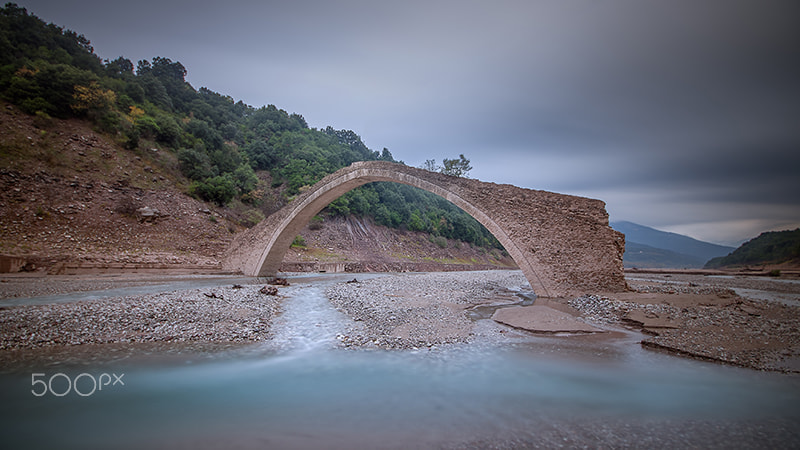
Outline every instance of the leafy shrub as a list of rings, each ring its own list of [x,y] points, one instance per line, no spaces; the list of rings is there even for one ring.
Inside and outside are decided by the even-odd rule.
[[[250,209],[244,213],[241,222],[242,225],[249,228],[254,226],[265,219],[264,215],[260,210]]]
[[[258,182],[258,178],[250,165],[246,163],[242,163],[233,173],[233,177],[237,188],[242,195],[254,190]]]
[[[234,181],[229,174],[209,178],[202,182],[197,181],[193,183],[190,189],[192,194],[206,201],[212,201],[220,206],[224,206],[236,197],[237,191]]]
[[[438,247],[442,248],[446,248],[448,244],[448,242],[446,238],[442,236],[430,236],[429,238],[430,242],[435,243]]]

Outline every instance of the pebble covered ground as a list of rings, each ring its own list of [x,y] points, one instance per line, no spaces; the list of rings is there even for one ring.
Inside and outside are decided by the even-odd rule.
[[[239,287],[231,286],[168,292],[157,294],[55,304],[0,308],[1,350],[32,349],[48,346],[154,342],[253,342],[268,339],[272,319],[280,309],[280,296],[260,294],[261,285],[248,285]]]
[[[637,326],[630,318],[635,311],[642,312],[639,317],[662,318],[672,326],[653,328],[643,327],[644,332],[651,335],[641,342],[644,346],[692,357],[761,370],[773,370],[787,372],[800,372],[800,306],[737,295],[736,290],[776,292],[800,299],[800,282],[749,277],[711,277],[680,275],[676,276],[658,276],[646,281],[629,281],[630,287],[640,293],[660,293],[678,297],[682,294],[698,294],[714,296],[724,301],[678,306],[667,303],[650,304],[616,300],[612,296],[588,295],[569,300],[567,304],[580,311],[589,322]]]
[[[334,306],[360,324],[338,338],[345,346],[371,346],[388,349],[430,347],[435,345],[468,341],[473,334],[473,323],[467,316],[465,309],[473,306],[500,302],[511,303],[520,301],[519,297],[509,296],[509,292],[520,291],[527,282],[520,271],[488,271],[484,272],[468,272],[409,274],[373,279],[361,282],[340,283],[327,288],[326,294]]]
[[[762,370],[800,372],[800,306],[737,295],[736,290],[774,292],[800,299],[800,282],[748,277],[708,277],[692,275],[674,276],[655,276],[645,281],[630,281],[630,287],[643,298],[652,293],[664,294],[657,303],[619,300],[609,293],[605,296],[588,294],[577,298],[557,300],[573,309],[580,319],[592,324],[641,330],[648,336],[641,343],[646,347],[696,358]],[[466,273],[435,273],[393,276],[356,283],[343,283],[332,286],[326,292],[333,305],[362,325],[339,337],[346,346],[373,346],[381,348],[416,348],[470,340],[474,332],[465,310],[470,307],[490,303],[514,303],[521,299],[509,294],[528,286],[520,272],[489,271]],[[708,303],[681,304],[686,295],[706,296]],[[659,326],[639,323],[634,317],[652,318],[662,322]]]
[[[707,277],[692,275],[635,277],[628,280],[633,292],[623,296],[588,294],[577,298],[557,300],[585,322],[606,328],[623,327],[642,330],[647,336],[641,344],[658,350],[757,369],[800,373],[800,282],[747,277]],[[279,289],[276,296],[260,292],[263,285],[227,286],[47,305],[0,306],[0,351],[17,352],[34,349],[153,343],[183,344],[244,343],[269,340],[272,320],[281,311],[282,299]],[[332,284],[325,291],[332,304],[354,321],[338,338],[342,346],[399,349],[430,347],[443,344],[467,342],[483,337],[468,314],[474,306],[514,304],[523,299],[518,294],[531,291],[520,271],[495,271],[395,274],[361,281]],[[36,292],[62,291],[62,281],[43,280],[34,287]],[[713,302],[680,303],[691,295],[706,295]],[[782,302],[760,299],[771,292]],[[660,301],[646,302],[653,293],[661,294]]]
[[[33,276],[29,277],[17,276],[0,278],[0,305],[3,299],[8,298],[49,296],[75,292],[85,292],[135,286],[150,285],[160,281],[168,282],[174,281],[177,277],[148,277],[144,279],[140,276],[77,277],[68,275],[64,276]]]

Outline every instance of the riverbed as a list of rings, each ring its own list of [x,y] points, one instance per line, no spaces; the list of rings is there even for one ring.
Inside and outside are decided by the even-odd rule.
[[[0,376],[0,426],[4,448],[459,448],[591,447],[596,448],[797,448],[800,444],[800,381],[796,375],[768,373],[683,358],[640,347],[641,333],[620,327],[595,335],[533,335],[477,316],[471,336],[466,341],[389,350],[376,346],[346,346],[342,340],[360,324],[332,305],[325,296],[326,289],[355,276],[290,277],[292,286],[281,289],[283,310],[271,320],[269,338],[222,349],[203,350],[202,346],[173,344],[168,350],[86,360],[33,359],[26,366],[6,366]],[[524,290],[509,280],[497,287]],[[359,281],[382,275],[358,276]]]

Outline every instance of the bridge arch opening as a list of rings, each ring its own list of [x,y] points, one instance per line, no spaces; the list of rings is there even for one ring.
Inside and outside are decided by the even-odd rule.
[[[395,163],[383,162],[357,162],[328,176],[297,197],[294,201],[250,230],[237,237],[229,250],[225,263],[226,267],[253,276],[272,276],[276,274],[292,242],[306,224],[329,204],[349,191],[365,184],[380,181],[400,183],[416,187],[437,195],[456,205],[478,221],[498,240],[525,275],[537,295],[545,297],[563,296],[571,293],[571,284],[583,284],[577,279],[581,273],[572,273],[570,277],[554,277],[562,268],[549,267],[547,261],[542,261],[539,252],[549,257],[560,255],[562,249],[530,242],[539,233],[531,231],[536,224],[529,220],[528,214],[547,213],[558,201],[572,198],[597,202],[602,205],[602,213],[575,210],[575,217],[581,216],[582,222],[592,222],[599,217],[596,229],[602,231],[603,223],[610,230],[603,202],[485,182],[448,176]],[[611,264],[619,273],[617,287],[624,287],[620,249],[618,244],[616,254],[619,264]],[[564,240],[554,245],[565,250],[575,246],[586,247],[564,235]],[[498,195],[495,191],[510,192],[515,196]],[[552,226],[540,223],[540,226],[551,230]],[[575,206],[567,200],[565,207]],[[621,246],[624,251],[624,237]]]

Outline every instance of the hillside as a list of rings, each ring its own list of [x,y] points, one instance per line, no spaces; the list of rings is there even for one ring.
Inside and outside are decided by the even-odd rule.
[[[291,201],[295,195],[326,175],[357,161],[381,160],[395,161],[389,150],[373,151],[352,130],[311,129],[301,115],[287,112],[273,105],[254,107],[203,87],[196,89],[186,81],[187,70],[180,62],[159,56],[135,63],[122,56],[112,61],[99,59],[87,37],[46,22],[11,2],[0,9],[0,97],[9,103],[2,103],[2,211],[0,219],[3,234],[0,252],[9,255],[24,255],[37,261],[94,261],[98,264],[153,261],[213,265],[233,234],[253,225]],[[341,196],[314,219],[315,225],[360,222],[374,228],[389,227],[395,236],[414,236],[440,248],[452,245],[466,252],[462,260],[482,259],[466,249],[481,248],[480,254],[504,253],[496,239],[473,218],[445,200],[422,190],[394,183],[370,183]],[[469,161],[462,155],[434,168],[450,175],[464,175],[470,170]],[[336,257],[362,259],[357,250]]]
[[[236,233],[244,230],[242,210],[235,205],[221,206],[196,199],[184,192],[189,182],[176,168],[178,162],[175,154],[156,147],[132,150],[122,148],[106,136],[93,130],[89,122],[77,119],[41,119],[22,112],[5,102],[0,103],[0,254],[17,257],[29,269],[41,269],[56,273],[69,273],[69,268],[148,267],[172,267],[199,270],[219,270],[218,260]],[[316,270],[315,262],[358,262],[364,269],[377,270],[389,264],[408,268],[410,263],[423,264],[452,264],[513,266],[513,262],[499,250],[491,250],[447,239],[435,239],[427,233],[402,231],[375,224],[371,219],[333,217],[302,232],[307,248],[292,248],[286,259],[286,269]],[[364,230],[354,239],[351,230],[357,222]],[[280,188],[275,188],[269,195],[280,196]]]
[[[122,149],[95,131],[84,121],[51,119],[44,123],[3,102],[0,106],[0,140],[2,147],[0,154],[0,229],[0,254],[20,255],[38,266],[51,266],[62,262],[125,263],[174,263],[215,266],[216,259],[232,238],[232,233],[241,228],[225,218],[226,213],[219,208],[187,196],[181,189],[181,180],[165,168],[178,164],[173,154],[155,149],[131,151]],[[146,220],[136,213],[143,206],[157,210],[157,214]]]
[[[745,243],[726,256],[712,259],[706,264],[705,268],[739,268],[751,266],[773,266],[782,265],[788,267],[795,267],[800,266],[800,227],[799,229],[776,232],[766,232]]]
[[[733,248],[704,242],[680,234],[662,231],[627,221],[617,221],[611,223],[612,228],[626,234],[626,250],[624,256],[625,267],[670,268],[701,268],[711,258],[723,255],[733,250]]]
[[[161,168],[179,181],[181,190],[198,199],[239,211],[240,225],[251,226],[290,201],[297,194],[325,176],[356,161],[395,161],[390,150],[372,151],[353,130],[322,129],[310,128],[301,114],[285,112],[274,105],[254,107],[203,87],[197,89],[185,80],[189,70],[179,62],[160,56],[134,63],[121,55],[112,61],[99,59],[87,37],[53,24],[48,24],[14,4],[8,4],[0,10],[0,96],[44,124],[56,119],[80,119],[91,123],[93,129],[107,137],[109,143],[138,153],[156,147],[170,157],[154,159],[154,164],[169,163]],[[399,184],[369,183],[346,194],[331,204],[322,214],[328,217],[353,215],[372,218],[375,223],[393,228],[419,231],[492,249],[501,247],[495,238],[473,218],[448,202],[425,191]],[[431,160],[430,168],[455,176],[465,176],[471,168],[467,158],[460,154],[458,159],[444,159],[441,167]]]

